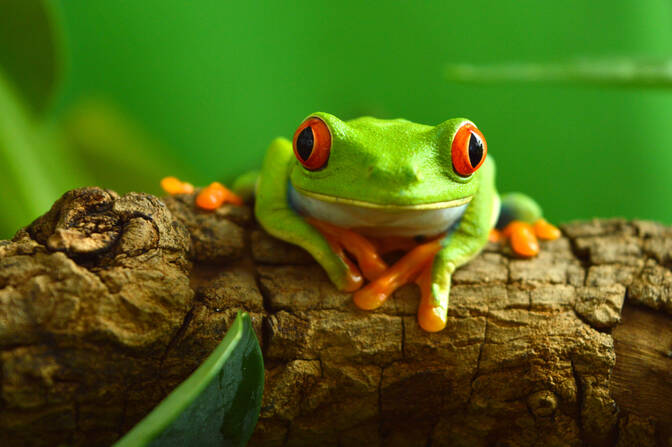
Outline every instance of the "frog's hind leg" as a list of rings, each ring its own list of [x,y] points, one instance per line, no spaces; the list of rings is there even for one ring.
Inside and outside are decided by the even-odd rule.
[[[502,195],[500,199],[500,206],[499,215],[495,227],[502,231],[507,225],[516,220],[532,224],[542,217],[542,211],[539,205],[533,199],[526,195],[521,193],[508,193]]]
[[[542,216],[542,211],[538,204],[528,196],[521,193],[510,193],[502,195],[499,217],[494,228],[499,231],[503,237],[508,238],[513,251],[520,256],[529,257],[537,255],[539,251],[538,239],[552,240],[560,237],[560,232],[557,228],[546,221]]]
[[[231,188],[233,192],[246,202],[251,202],[254,197],[260,173],[259,171],[253,170],[254,171],[249,171],[237,177],[234,181]]]

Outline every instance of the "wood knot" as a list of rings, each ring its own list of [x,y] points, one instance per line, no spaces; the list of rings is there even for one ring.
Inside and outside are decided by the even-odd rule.
[[[553,415],[557,408],[557,396],[551,391],[547,390],[544,390],[533,393],[527,398],[527,403],[531,413],[536,417],[548,417]]]

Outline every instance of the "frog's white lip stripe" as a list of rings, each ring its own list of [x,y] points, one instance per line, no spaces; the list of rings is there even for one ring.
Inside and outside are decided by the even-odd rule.
[[[294,186],[297,191],[306,196],[326,202],[350,205],[360,207],[394,211],[419,210],[427,210],[451,208],[457,207],[468,204],[472,200],[472,196],[468,196],[463,198],[447,201],[406,205],[383,204],[345,198],[307,191],[301,188]]]

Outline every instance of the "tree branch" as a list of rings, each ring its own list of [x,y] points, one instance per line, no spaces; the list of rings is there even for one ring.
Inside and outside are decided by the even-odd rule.
[[[248,207],[224,207],[213,213],[195,211],[192,195],[161,198],[134,193],[123,196],[97,188],[84,188],[66,193],[47,214],[0,245],[0,349],[1,373],[0,430],[9,445],[108,445],[127,431],[195,368],[221,340],[239,308],[249,311],[264,351],[267,381],[259,424],[250,445],[512,445],[668,445],[672,429],[672,228],[645,221],[601,220],[564,224],[562,239],[542,244],[542,254],[531,260],[515,259],[507,248],[492,244],[477,258],[455,273],[447,329],[437,334],[424,333],[414,320],[419,297],[414,285],[402,288],[376,313],[356,310],[349,294],[336,291],[318,265],[303,250],[271,238],[257,226]]]

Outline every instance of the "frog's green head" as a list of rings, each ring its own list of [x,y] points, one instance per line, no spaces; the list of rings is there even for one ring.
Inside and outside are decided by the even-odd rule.
[[[295,159],[290,169],[290,182],[299,192],[323,200],[364,206],[388,208],[438,208],[463,205],[469,201],[478,190],[480,175],[478,169],[486,159],[487,149],[485,140],[474,124],[463,118],[452,119],[435,126],[416,124],[403,119],[387,120],[364,117],[345,122],[332,115],[319,112],[311,115],[297,129],[293,140]]]

